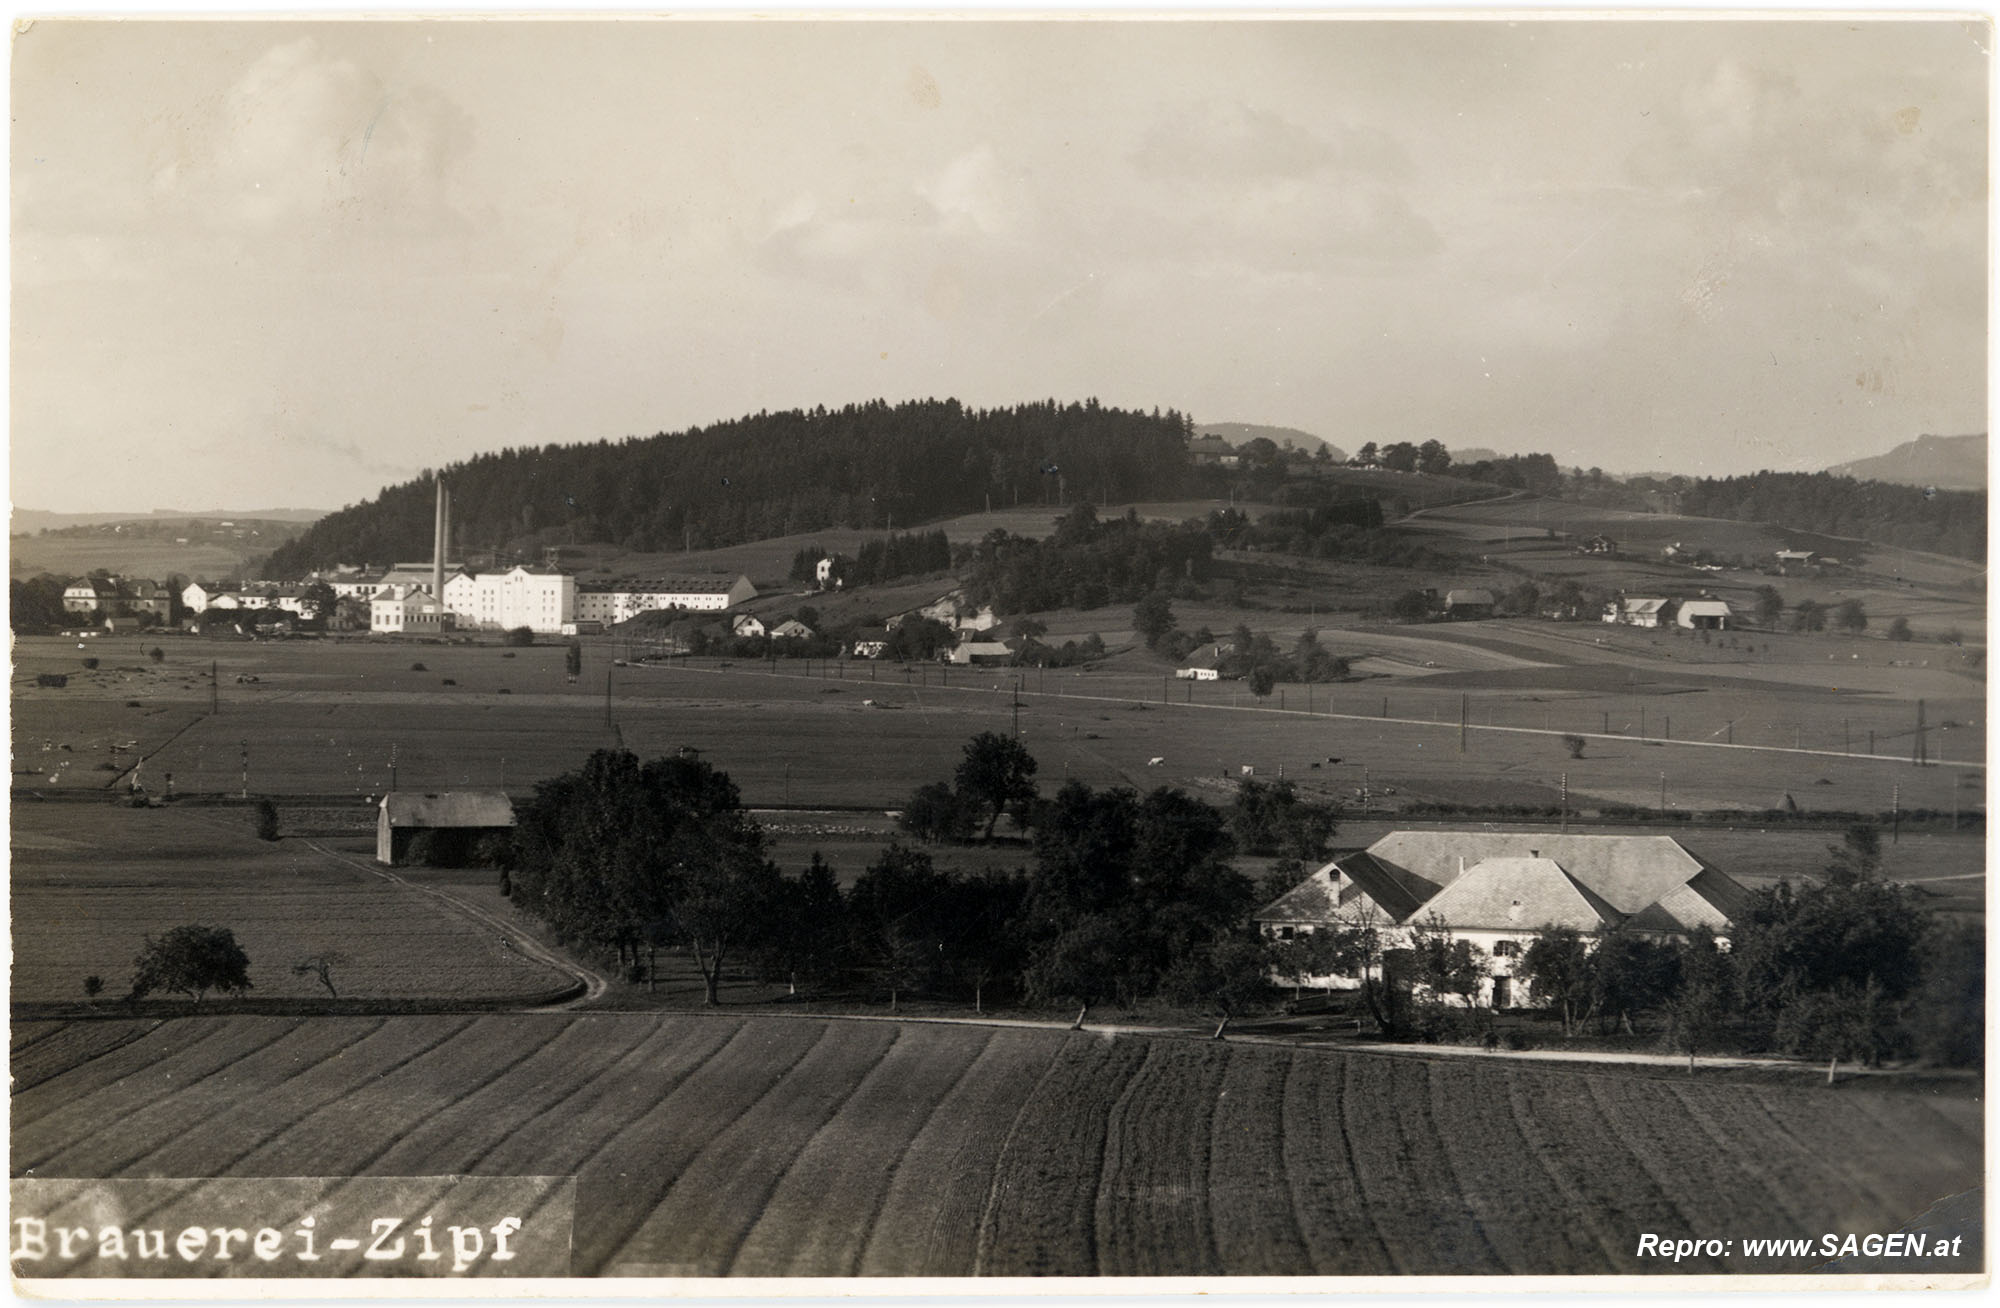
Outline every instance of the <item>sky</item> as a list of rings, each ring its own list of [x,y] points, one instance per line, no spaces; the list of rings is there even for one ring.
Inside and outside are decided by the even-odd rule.
[[[677,431],[761,410],[938,396],[986,407],[1054,397],[1304,429],[1345,449],[1400,440],[1551,453],[1564,465],[1708,475],[1821,466],[1884,452],[1909,438],[1986,430],[1988,25],[1842,15],[1815,21],[1245,21],[42,21],[14,40],[9,495],[16,506],[70,512],[340,506],[482,451]]]

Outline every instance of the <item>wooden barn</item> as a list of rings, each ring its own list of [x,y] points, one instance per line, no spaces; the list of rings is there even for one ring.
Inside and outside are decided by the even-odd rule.
[[[413,846],[423,837],[428,856],[422,860],[433,865],[458,866],[471,863],[481,837],[508,834],[514,825],[513,807],[507,795],[500,790],[470,790],[440,793],[391,792],[381,799],[377,839],[377,861],[394,867],[409,859]]]

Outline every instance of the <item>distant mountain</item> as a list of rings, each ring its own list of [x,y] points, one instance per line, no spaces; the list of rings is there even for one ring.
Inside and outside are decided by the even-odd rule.
[[[1348,455],[1322,438],[1299,429],[1243,423],[1215,423],[1197,426],[1197,435],[1221,437],[1233,446],[1260,437],[1269,439],[1282,448],[1288,441],[1295,447],[1311,451],[1320,446],[1326,446],[1332,460],[1344,462]]]
[[[270,521],[311,523],[327,515],[329,510],[286,508],[247,510],[218,510],[189,511],[173,509],[158,509],[142,512],[66,513],[17,508],[12,511],[8,532],[13,535],[31,535],[43,530],[149,520],[203,520]]]
[[[1955,436],[1922,435],[1883,455],[1849,462],[1827,469],[1833,474],[1897,484],[1960,490],[1981,490],[1987,487],[1987,437],[1986,433]]]

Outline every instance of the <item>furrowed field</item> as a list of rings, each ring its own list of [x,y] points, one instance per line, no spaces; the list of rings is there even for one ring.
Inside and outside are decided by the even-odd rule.
[[[577,1175],[574,1275],[1051,1275],[1803,1271],[1813,1262],[1727,1257],[1670,1263],[1635,1257],[1642,1231],[1784,1236],[1893,1230],[1980,1180],[1981,1122],[1977,1099],[1739,1083],[1703,1078],[1543,1072],[1488,1063],[1013,1028],[718,1016],[543,1015],[291,1019],[234,1016],[150,1022],[16,1023],[13,1035],[13,1173],[41,1177]]]

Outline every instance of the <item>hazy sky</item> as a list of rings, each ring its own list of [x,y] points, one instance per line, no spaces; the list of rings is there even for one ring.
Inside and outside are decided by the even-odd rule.
[[[1985,430],[1988,30],[1983,23],[1816,22],[728,22],[40,23],[14,43],[11,499],[55,511],[342,505],[419,471],[500,447],[646,435],[767,409],[950,394],[981,407],[1054,396],[1304,428],[1350,450],[1371,438],[1552,451],[1564,464],[1717,473],[1823,464],[1877,453],[1918,434]]]

